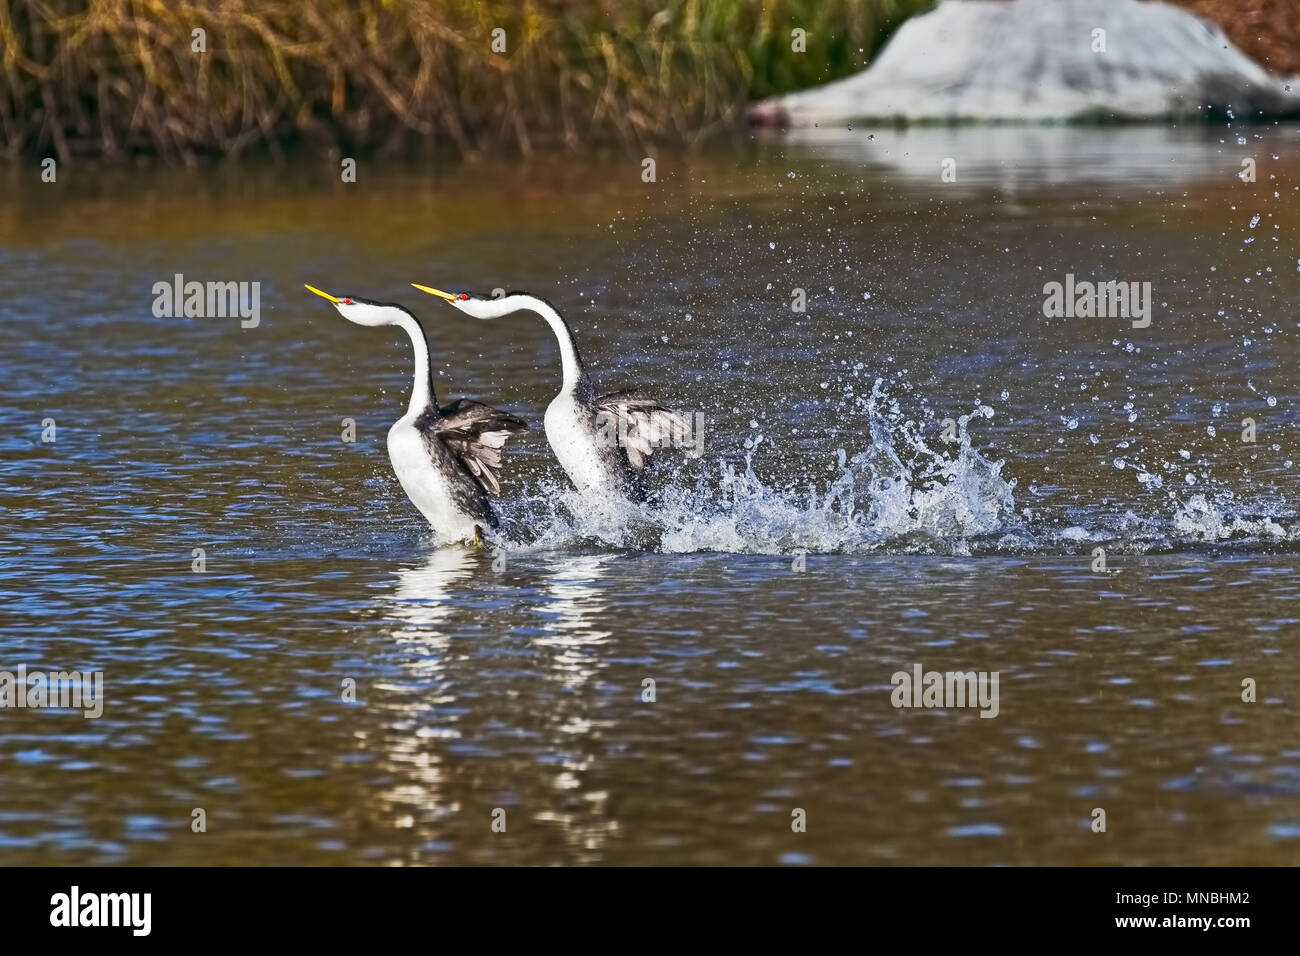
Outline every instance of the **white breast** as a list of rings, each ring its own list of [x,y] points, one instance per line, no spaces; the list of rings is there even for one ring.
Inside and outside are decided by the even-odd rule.
[[[585,494],[598,495],[622,495],[622,476],[609,468],[609,449],[602,449],[597,446],[595,434],[585,426],[585,419],[570,396],[560,395],[550,403],[544,417],[544,426],[548,440],[557,459],[576,487]]]
[[[445,477],[435,468],[424,443],[424,438],[412,423],[412,416],[406,416],[393,425],[389,432],[387,441],[390,458],[398,480],[408,497],[430,523],[440,543],[470,540],[474,538],[475,519],[455,506]]]

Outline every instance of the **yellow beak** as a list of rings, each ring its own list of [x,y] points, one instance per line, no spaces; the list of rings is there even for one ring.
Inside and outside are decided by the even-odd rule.
[[[412,283],[413,287],[421,291],[437,296],[441,297],[449,302],[453,302],[457,300],[458,296],[436,289],[418,284]]]
[[[305,288],[314,293],[322,297],[327,299],[336,305],[340,303],[340,299],[313,287],[305,284]]]

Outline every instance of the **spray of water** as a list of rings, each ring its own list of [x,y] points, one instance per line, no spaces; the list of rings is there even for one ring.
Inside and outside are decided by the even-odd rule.
[[[1130,456],[1122,470],[1140,485],[1139,500],[1123,505],[1090,509],[1081,523],[1057,509],[1017,505],[1016,478],[1004,476],[1005,462],[979,450],[971,436],[997,414],[992,406],[976,400],[969,413],[955,419],[955,441],[934,441],[938,423],[928,407],[907,415],[883,378],[875,380],[868,394],[846,398],[841,413],[865,440],[860,448],[836,449],[831,479],[802,486],[768,467],[775,456],[761,435],[750,440],[740,459],[706,458],[698,468],[673,471],[645,503],[585,500],[566,483],[545,482],[503,505],[506,519],[502,547],[523,551],[556,549],[645,550],[672,553],[714,552],[765,554],[1085,554],[1098,546],[1110,553],[1145,553],[1228,547],[1246,551],[1300,547],[1300,525],[1284,502],[1241,502],[1231,488],[1206,479],[1193,490],[1175,479],[1167,488],[1161,472],[1174,479],[1187,464],[1174,453],[1149,466]],[[894,390],[910,392],[906,383],[894,383]]]
[[[994,409],[982,404],[957,420],[957,441],[937,451],[925,441],[918,426],[906,419],[880,379],[869,394],[856,402],[869,442],[858,451],[837,450],[837,475],[828,485],[800,490],[773,487],[758,476],[755,463],[765,448],[761,437],[750,444],[741,464],[718,459],[691,480],[683,470],[642,504],[586,500],[572,490],[545,485],[507,510],[508,527],[532,529],[526,549],[577,545],[683,553],[706,551],[742,553],[867,553],[881,551],[969,554],[972,544],[992,538],[1015,526],[1013,482],[1002,477],[1003,462],[989,460],[973,447],[968,429],[973,419],[991,417]]]

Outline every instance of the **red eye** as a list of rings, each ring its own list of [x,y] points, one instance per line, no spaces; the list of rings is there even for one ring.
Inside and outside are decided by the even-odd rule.
[[[470,297],[466,294],[463,293],[458,297],[462,300],[466,300]]]
[[[346,304],[353,304],[353,300],[349,297],[343,300],[345,305]]]

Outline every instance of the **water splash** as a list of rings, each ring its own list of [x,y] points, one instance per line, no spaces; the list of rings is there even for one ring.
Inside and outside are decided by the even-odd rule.
[[[653,550],[674,553],[706,551],[759,554],[904,552],[969,554],[972,544],[1016,528],[1012,480],[1002,478],[1003,461],[990,461],[972,446],[969,427],[975,418],[992,418],[993,408],[981,404],[956,420],[955,442],[937,451],[922,438],[922,425],[907,419],[878,378],[869,395],[854,401],[870,440],[862,450],[836,452],[836,477],[822,487],[780,488],[760,477],[755,467],[765,448],[761,437],[749,443],[741,465],[718,459],[692,482],[681,471],[645,503],[635,505],[586,500],[573,491],[546,484],[506,513],[508,529],[532,528],[528,549],[575,545]]]
[[[1115,462],[1116,471],[1132,475],[1143,492],[1138,501],[1062,509],[1035,504],[1032,485],[1025,505],[1017,507],[1015,478],[1003,475],[1007,464],[978,447],[971,434],[996,415],[994,408],[976,399],[970,412],[949,423],[945,441],[935,441],[944,423],[923,403],[909,415],[890,391],[913,392],[906,380],[891,384],[876,378],[868,395],[846,395],[840,414],[847,427],[866,438],[862,447],[834,450],[834,465],[819,484],[782,473],[796,466],[760,435],[750,438],[740,458],[718,457],[672,471],[646,502],[636,504],[586,500],[565,482],[548,481],[503,505],[505,523],[504,548],[525,551],[560,549],[771,554],[1087,554],[1098,546],[1115,555],[1230,548],[1238,551],[1293,550],[1300,547],[1300,520],[1283,500],[1244,502],[1185,452],[1141,460],[1131,453]],[[1179,482],[1192,468],[1203,477],[1196,482]]]

